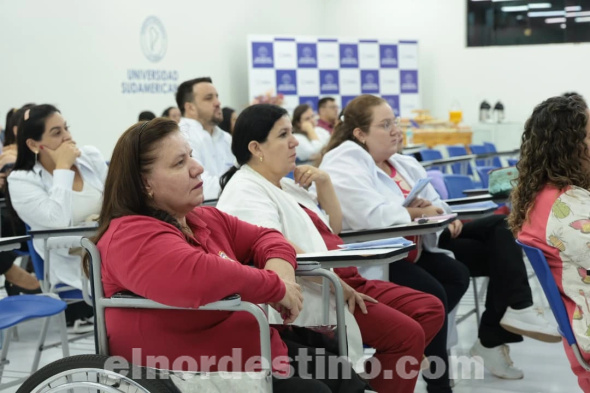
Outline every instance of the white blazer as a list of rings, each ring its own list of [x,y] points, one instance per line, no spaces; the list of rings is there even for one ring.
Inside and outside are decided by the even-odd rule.
[[[58,169],[53,171],[53,176],[41,166],[38,162],[31,170],[18,170],[12,171],[8,178],[8,186],[12,205],[20,218],[34,230],[62,228],[72,226],[72,189],[75,173],[71,170]],[[68,250],[52,250],[50,257],[50,278],[52,285],[63,282],[81,290],[81,262],[79,256],[69,255]],[[103,192],[108,168],[102,155],[96,148],[89,146],[81,147],[81,156],[76,160],[75,164],[79,170],[83,180]],[[35,249],[43,259],[44,253],[43,240],[33,240]]]
[[[253,224],[278,230],[289,240],[307,252],[322,252],[327,250],[324,240],[306,212],[298,205],[300,204],[315,212],[329,228],[327,216],[318,208],[315,196],[296,184],[292,179],[284,178],[281,181],[282,190],[274,185],[257,172],[247,165],[243,165],[234,175],[227,184],[216,206],[220,210]],[[295,323],[301,326],[317,326],[323,324],[323,304],[320,285],[306,280],[297,280],[303,289],[304,299],[304,308]],[[353,360],[353,364],[360,364],[359,359],[363,356],[362,341],[359,327],[353,316],[345,306],[345,319],[347,330],[349,358]],[[272,323],[281,324],[282,320],[276,311],[269,309],[269,319]],[[335,324],[336,320],[334,301],[330,310],[330,323]]]
[[[355,142],[346,141],[338,147],[326,153],[319,168],[329,174],[340,202],[343,215],[343,228],[357,230],[379,228],[399,224],[410,223],[411,219],[407,209],[402,206],[404,199],[402,192],[393,179],[376,165],[371,155]],[[427,177],[426,172],[417,160],[412,157],[398,154],[394,154],[388,161],[407,182],[410,186],[414,186],[417,180]],[[451,209],[442,201],[433,187],[429,185],[418,195],[422,198],[429,200],[435,205],[450,213]],[[453,257],[451,252],[437,247],[439,233],[423,235],[423,244],[426,250],[433,252],[441,252]]]
[[[192,149],[192,156],[204,167],[204,171],[202,175],[204,196],[206,200],[213,199],[217,199],[221,190],[219,183],[219,178],[229,169],[234,165],[235,158],[231,150],[232,136],[216,126],[212,134],[205,130],[198,120],[182,117],[179,125],[179,129],[189,143]]]
[[[299,133],[295,133],[294,137],[298,140],[299,144],[296,148],[296,154],[298,159],[302,161],[307,161],[311,159],[313,155],[318,154],[321,150],[328,142],[330,138],[330,133],[326,130],[320,127],[315,127],[316,135],[317,133],[318,139],[316,140],[310,140],[305,134]]]

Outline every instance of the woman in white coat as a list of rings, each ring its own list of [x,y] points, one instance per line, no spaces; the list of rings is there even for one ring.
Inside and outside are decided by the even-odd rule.
[[[533,310],[531,293],[521,252],[507,227],[504,216],[497,215],[463,224],[458,219],[440,234],[422,236],[422,249],[414,259],[414,263],[395,263],[390,268],[390,280],[420,290],[438,295],[436,282],[441,283],[446,295],[447,312],[452,310],[460,298],[458,277],[465,279],[465,268],[438,247],[450,250],[475,276],[490,275],[486,305],[479,331],[479,339],[472,349],[472,354],[481,356],[484,360],[484,366],[497,376],[508,379],[518,379],[523,377],[522,371],[514,367],[509,357],[506,343],[522,341],[522,334],[545,341],[559,340],[557,331]],[[320,167],[330,174],[342,205],[345,227],[356,229],[367,229],[409,222],[417,217],[451,212],[430,184],[426,187],[413,207],[406,208],[401,205],[417,180],[427,177],[425,170],[413,157],[396,154],[401,151],[403,143],[402,132],[391,108],[384,99],[364,94],[352,100],[344,111],[344,120],[334,132]],[[415,206],[422,206],[431,211],[421,212]],[[408,270],[414,271],[414,275],[407,274]]]
[[[232,168],[222,177],[221,184],[223,190],[216,207],[249,223],[280,230],[299,252],[324,252],[330,249],[337,249],[343,242],[337,235],[341,227],[341,210],[329,176],[324,172],[310,165],[295,166],[295,152],[298,143],[292,132],[288,116],[284,109],[271,105],[254,105],[244,110],[237,119],[232,142],[232,150],[241,168]],[[363,342],[375,348],[381,370],[370,382],[378,392],[412,392],[417,378],[417,367],[423,355],[425,346],[436,334],[444,321],[444,313],[440,301],[433,296],[388,282],[366,279],[360,276],[356,267],[333,269],[340,277],[349,307],[360,327]],[[398,367],[408,358],[412,358],[413,376],[400,376]],[[317,191],[317,196],[306,190],[313,183]],[[291,171],[295,173],[295,180],[284,177]],[[305,300],[304,312],[310,304]]]
[[[100,212],[103,190],[108,166],[97,148],[89,147],[78,148],[69,131],[67,123],[57,108],[51,105],[37,105],[26,111],[17,136],[17,159],[13,170],[8,178],[8,187],[11,204],[20,218],[34,230],[58,228],[80,225]],[[52,287],[58,284],[65,284],[81,290],[81,258],[77,255],[70,255],[67,250],[53,250],[50,255],[50,270],[49,275]],[[43,240],[34,240],[34,248],[40,256],[44,256]]]
[[[293,113],[292,122],[294,136],[300,144],[296,147],[297,159],[300,161],[312,161],[319,158],[322,148],[327,144],[331,134],[326,130],[320,127],[316,127],[314,117],[313,109],[308,104],[303,104],[296,107]]]

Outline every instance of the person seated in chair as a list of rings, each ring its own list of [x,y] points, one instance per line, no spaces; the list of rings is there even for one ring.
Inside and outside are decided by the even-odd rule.
[[[261,104],[246,108],[237,119],[232,142],[232,150],[241,168],[232,168],[221,179],[222,192],[217,207],[221,210],[253,224],[280,230],[299,252],[321,252],[338,248],[343,242],[338,235],[341,228],[342,214],[329,176],[324,172],[310,165],[295,166],[297,141],[287,113],[282,107],[266,104]],[[418,375],[417,368],[422,359],[424,348],[438,332],[444,320],[444,310],[439,300],[432,296],[387,282],[362,278],[355,266],[334,270],[340,277],[350,311],[358,322],[364,343],[376,349],[376,358],[381,366],[381,372],[370,381],[378,391],[397,392],[408,392],[413,390]],[[397,365],[403,358],[413,358],[413,366],[417,369],[413,377],[398,375]],[[306,190],[313,184],[317,189],[317,198]],[[291,171],[295,172],[294,179],[284,177]],[[393,379],[386,378],[387,373],[392,373]]]
[[[26,110],[18,129],[17,138],[17,158],[13,169],[8,177],[8,195],[12,206],[18,216],[33,229],[54,229],[75,226],[82,224],[99,213],[107,167],[103,156],[96,148],[89,146],[79,148],[73,140],[66,121],[58,109],[51,105],[37,105]],[[49,279],[53,290],[57,284],[65,284],[77,289],[82,289],[80,256],[65,250],[52,250],[50,254],[50,264]],[[66,310],[66,318],[71,326],[77,320],[81,321],[93,315],[93,309],[80,301]],[[43,239],[33,240],[35,251],[43,258],[45,249]],[[77,331],[92,330],[94,326],[90,322],[84,326],[79,322]]]
[[[0,254],[0,275],[4,275],[7,282],[18,287],[23,290],[29,293],[35,293],[39,291],[40,286],[39,282],[35,277],[19,266],[14,264],[14,260],[2,258]]]
[[[238,293],[244,301],[269,304],[281,314],[285,324],[295,321],[302,309],[301,287],[295,282],[296,254],[293,248],[278,231],[255,226],[239,220],[212,207],[199,207],[203,201],[203,168],[191,155],[191,147],[179,130],[178,124],[170,119],[158,118],[148,122],[137,123],[124,132],[115,146],[109,168],[97,234],[94,239],[102,257],[102,277],[105,296],[110,297],[118,292],[127,291],[169,306],[196,308]],[[259,328],[253,316],[244,312],[194,311],[186,310],[116,309],[106,309],[106,324],[111,354],[121,356],[128,360],[139,358],[131,353],[137,348],[141,349],[140,363],[145,366],[150,356],[165,357],[173,364],[176,359],[191,357],[202,371],[254,371],[255,365],[248,359],[260,355]],[[328,373],[315,379],[303,379],[300,374],[284,379],[291,365],[297,373],[306,369],[315,378],[320,360],[325,368],[331,355],[316,357],[314,350],[282,339],[275,328],[271,328],[271,347],[274,371],[280,378],[273,378],[274,392],[363,392],[368,385],[344,364],[342,372],[330,380]],[[300,369],[296,359],[290,365],[287,356],[293,358],[299,351],[310,356],[305,369]],[[223,364],[219,359],[232,355],[234,350],[241,351],[240,361]],[[191,362],[182,361],[182,366],[197,371]],[[210,360],[202,364],[203,356]]]
[[[590,288],[590,203],[590,111],[582,97],[575,95],[552,97],[537,105],[525,125],[520,151],[520,160],[517,166],[519,173],[516,186],[511,193],[512,211],[509,217],[509,223],[514,233],[522,243],[540,249],[544,254],[565,305],[577,343],[586,361],[590,361],[590,311],[588,307]],[[590,373],[582,368],[574,356],[572,349],[564,340],[564,346],[573,370],[583,391],[590,392]]]
[[[450,269],[465,270],[457,261],[466,265],[472,276],[490,276],[485,306],[479,329],[479,338],[471,349],[471,354],[482,360],[485,367],[496,376],[507,379],[523,379],[523,372],[510,361],[508,344],[523,341],[522,335],[549,342],[560,341],[556,326],[540,316],[535,308],[521,251],[508,228],[505,215],[493,215],[463,224],[460,220],[455,220],[442,233],[425,235],[415,240],[420,249],[413,259],[414,263],[393,263],[390,268],[390,281],[429,293],[442,285],[448,297],[457,301],[456,276]],[[408,207],[403,206],[404,200],[418,180],[428,177],[425,170],[415,158],[400,154],[403,148],[403,133],[391,107],[384,99],[370,95],[361,95],[352,100],[345,109],[343,121],[333,133],[320,167],[330,175],[342,207],[344,227],[357,230],[375,228],[411,222],[417,218],[451,212],[449,206],[441,200],[430,183]],[[410,268],[415,274],[406,274]]]

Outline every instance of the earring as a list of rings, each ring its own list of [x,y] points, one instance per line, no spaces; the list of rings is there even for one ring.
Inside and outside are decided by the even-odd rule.
[[[263,162],[263,156],[260,156],[259,158],[260,162]]]
[[[153,191],[149,191],[151,192],[148,192],[148,197],[151,199],[153,199],[153,194],[154,196]]]
[[[38,162],[38,151],[36,151],[35,154],[35,166]]]

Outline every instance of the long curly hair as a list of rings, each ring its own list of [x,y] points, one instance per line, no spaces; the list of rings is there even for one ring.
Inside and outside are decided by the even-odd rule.
[[[588,108],[586,103],[582,97],[578,95],[568,97],[560,96],[550,98],[535,107],[531,117],[527,120],[521,142],[520,159],[517,165],[519,172],[517,183],[511,194],[512,208],[508,221],[512,231],[516,237],[527,219],[529,213],[533,206],[538,193],[545,185],[549,184],[561,190],[573,185],[586,189],[590,189],[590,161],[588,149],[585,140],[587,136]]]

